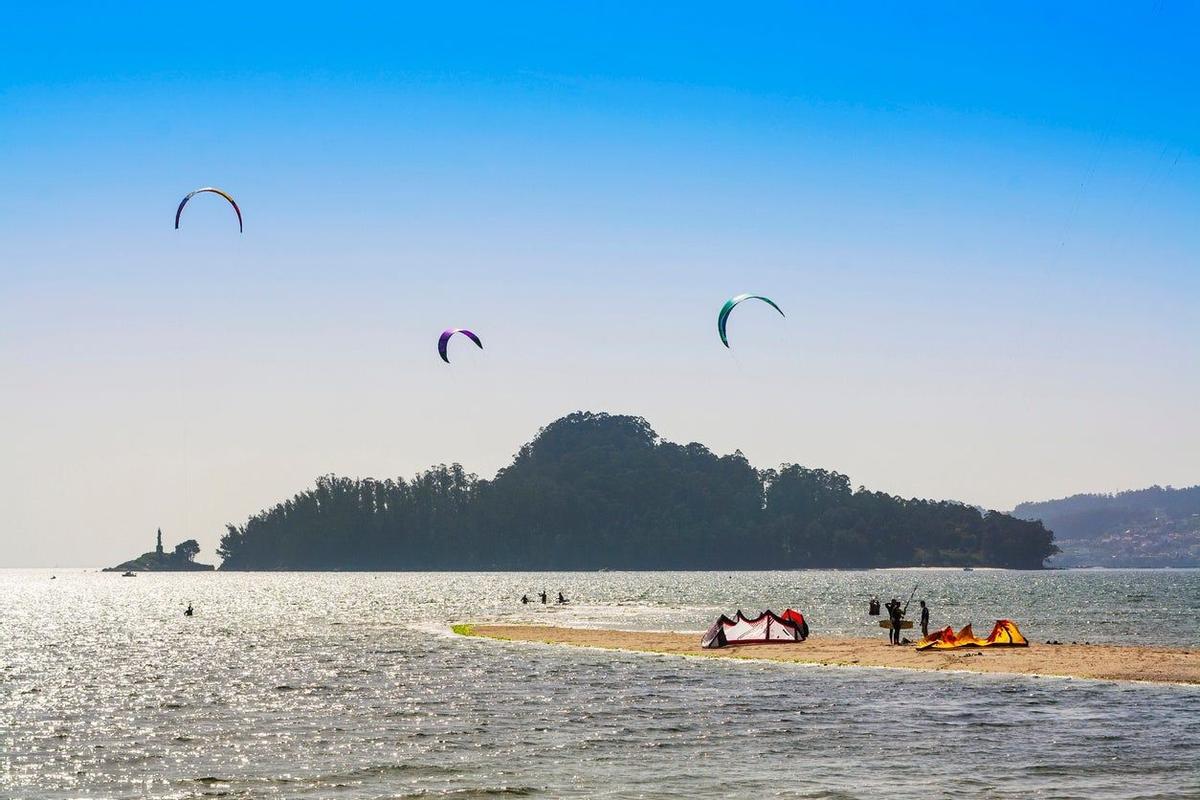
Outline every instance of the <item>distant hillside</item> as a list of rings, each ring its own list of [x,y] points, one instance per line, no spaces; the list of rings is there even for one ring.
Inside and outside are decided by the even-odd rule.
[[[1021,503],[1011,513],[1021,519],[1040,520],[1056,533],[1056,541],[1063,553],[1053,561],[1058,566],[1142,566],[1151,567],[1174,566],[1200,566],[1200,485],[1182,489],[1154,487],[1112,494],[1081,494],[1057,500]]]
[[[664,441],[639,417],[577,412],[547,425],[493,480],[482,480],[455,465],[434,467],[410,480],[323,477],[312,487],[228,530],[218,548],[225,570],[287,569],[771,569],[921,565],[960,565],[1038,568],[1056,551],[1052,534],[1040,524],[951,502],[908,499],[852,487],[848,476],[786,464],[776,470],[755,470],[740,453],[720,457],[698,443],[682,445]]]

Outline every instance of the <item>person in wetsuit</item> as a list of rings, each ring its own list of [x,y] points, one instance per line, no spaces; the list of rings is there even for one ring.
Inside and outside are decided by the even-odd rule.
[[[893,598],[885,607],[887,609],[891,627],[889,634],[889,643],[893,645],[899,645],[900,641],[901,623],[903,616],[902,606],[897,598]]]
[[[529,603],[529,599],[527,595],[523,594],[521,598],[521,602],[523,605],[527,605]]]
[[[871,616],[878,616],[880,613],[880,603],[878,597],[874,595],[873,594],[869,600],[868,614]]]
[[[539,593],[540,600],[542,604],[547,604],[548,596],[544,589]]]
[[[564,596],[561,591],[558,593],[557,602],[559,604],[564,604],[568,602]]]
[[[921,612],[920,619],[922,634],[923,638],[928,638],[929,618],[929,609],[924,600],[920,601]]]
[[[189,617],[193,616],[193,612],[194,614],[192,603],[191,605],[190,601],[184,613],[184,615]]]

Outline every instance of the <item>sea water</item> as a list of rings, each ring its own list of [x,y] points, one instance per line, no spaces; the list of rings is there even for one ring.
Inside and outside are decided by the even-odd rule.
[[[1014,618],[1031,639],[1200,646],[1200,571],[1111,571],[883,570],[862,572],[143,574],[135,578],[83,570],[0,570],[0,798],[793,797],[1200,798],[1200,687],[733,662],[471,639],[449,634],[452,621],[513,621],[630,629],[701,630],[721,611],[797,608],[804,611],[815,634],[876,636],[883,647],[884,633],[865,613],[868,596],[927,599],[936,626]],[[570,598],[567,606],[542,606],[535,595],[541,589]]]

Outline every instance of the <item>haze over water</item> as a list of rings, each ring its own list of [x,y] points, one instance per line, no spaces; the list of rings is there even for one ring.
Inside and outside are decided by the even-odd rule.
[[[1200,689],[1194,687],[747,663],[733,663],[469,639],[448,634],[452,621],[498,619],[600,627],[696,630],[722,611],[791,605],[806,611],[816,634],[883,635],[864,614],[867,594],[906,596],[915,582],[933,608],[934,624],[987,623],[1001,614],[1017,620],[1032,641],[1067,640],[1200,646],[1200,571],[1010,572],[1006,571],[884,570],[870,572],[494,574],[432,573],[142,575],[135,579],[86,571],[0,571],[0,796],[33,799],[261,797],[382,798],[419,797],[913,797],[1180,798],[1200,795]],[[544,588],[573,598],[567,607],[519,606],[518,598]],[[181,616],[190,601],[197,616]]]

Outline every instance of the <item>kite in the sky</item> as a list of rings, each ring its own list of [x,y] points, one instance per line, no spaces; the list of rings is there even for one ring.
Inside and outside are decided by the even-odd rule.
[[[783,311],[770,299],[764,296],[745,294],[740,294],[728,300],[721,309],[718,318],[718,330],[721,341],[728,349],[729,345],[727,338],[726,327],[728,318],[733,309],[741,302],[748,299],[755,299],[760,300],[768,304],[781,314],[781,316],[785,316]]]
[[[484,348],[480,339],[474,332],[467,329],[457,328],[452,328],[444,331],[440,336],[438,342],[438,352],[443,361],[449,363],[447,352],[448,343],[451,337],[456,333],[460,333],[471,339],[480,349]]]
[[[179,229],[180,223],[180,218],[185,206],[194,195],[201,193],[213,193],[222,197],[230,203],[236,213],[238,219],[240,232],[244,232],[242,216],[240,209],[235,200],[228,194],[220,189],[213,187],[203,187],[188,193],[181,201],[178,207],[175,218],[175,229]]]

